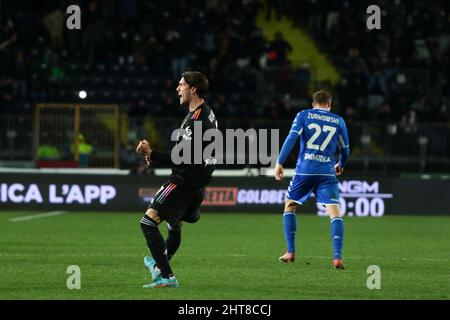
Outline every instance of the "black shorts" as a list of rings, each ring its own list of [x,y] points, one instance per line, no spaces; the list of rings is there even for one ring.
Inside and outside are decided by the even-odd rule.
[[[166,182],[161,187],[155,195],[149,207],[157,211],[160,218],[168,222],[170,226],[174,227],[178,222],[182,221],[190,223],[194,223],[200,219],[200,213],[198,209],[203,200],[205,192],[205,187],[194,189],[180,187],[176,183]]]

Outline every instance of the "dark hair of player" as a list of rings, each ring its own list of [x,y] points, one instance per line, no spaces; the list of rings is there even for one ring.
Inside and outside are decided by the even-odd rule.
[[[324,90],[322,90],[315,92],[313,95],[313,103],[316,104],[323,105],[327,104],[331,104],[332,99],[332,95],[328,92]]]
[[[182,72],[182,76],[186,82],[190,87],[194,87],[197,89],[196,92],[199,98],[205,98],[209,87],[209,82],[206,76],[200,72],[196,71],[188,71],[183,73]]]

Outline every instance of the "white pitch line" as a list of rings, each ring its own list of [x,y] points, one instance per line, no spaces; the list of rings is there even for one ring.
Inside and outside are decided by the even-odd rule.
[[[67,213],[67,211],[53,211],[46,213],[33,215],[25,216],[9,219],[9,221],[13,222],[24,221],[28,220],[37,219],[55,216],[60,215]]]

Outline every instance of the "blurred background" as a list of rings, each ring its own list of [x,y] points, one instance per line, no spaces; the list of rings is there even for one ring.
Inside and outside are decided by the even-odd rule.
[[[140,173],[147,172],[134,152],[137,139],[147,137],[157,149],[169,149],[170,135],[187,111],[179,106],[175,89],[183,71],[195,69],[204,72],[210,80],[210,91],[207,101],[218,117],[220,128],[279,128],[281,145],[297,112],[311,106],[311,94],[320,88],[333,92],[333,111],[343,116],[348,127],[352,152],[348,172],[389,174],[403,172],[441,173],[450,171],[450,61],[450,3],[444,0],[346,1],[287,0],[199,1],[92,0],[88,1],[0,1],[0,167],[31,168],[54,167],[118,168]],[[368,30],[366,8],[373,3],[382,8],[381,30]],[[81,7],[81,30],[68,30],[66,8],[74,3]],[[297,154],[293,151],[287,167],[293,167]]]

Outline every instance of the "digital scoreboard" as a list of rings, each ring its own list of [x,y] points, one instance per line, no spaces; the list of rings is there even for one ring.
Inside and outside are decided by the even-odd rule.
[[[370,182],[363,180],[345,180],[339,183],[340,197],[340,205],[341,215],[352,216],[365,217],[369,216],[376,217],[380,217],[384,215],[385,211],[385,201],[393,198],[393,193],[384,193],[380,192],[380,183],[377,181]],[[317,204],[317,214],[320,216],[327,216],[325,205]]]

